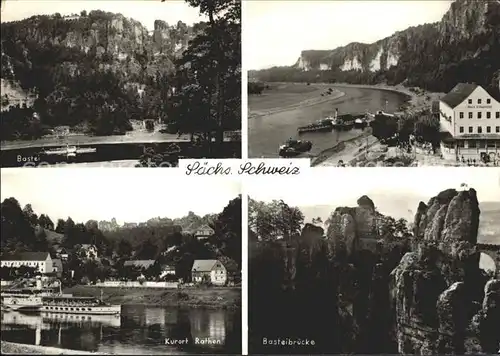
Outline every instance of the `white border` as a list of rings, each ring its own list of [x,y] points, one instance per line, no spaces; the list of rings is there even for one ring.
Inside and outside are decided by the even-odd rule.
[[[248,196],[245,183],[246,177],[240,175],[242,204],[242,249],[241,272],[242,277],[241,286],[242,297],[241,302],[242,323],[241,328],[242,332],[241,343],[241,349],[242,355],[248,355]],[[241,0],[241,16],[240,20],[241,28],[241,84],[241,129],[242,133],[241,138],[241,159],[248,159],[248,73],[246,63],[245,46],[244,46],[246,34],[244,30],[244,14],[246,10],[247,1]]]

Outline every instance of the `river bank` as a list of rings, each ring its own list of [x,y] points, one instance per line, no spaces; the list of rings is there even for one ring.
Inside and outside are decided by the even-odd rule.
[[[349,165],[349,163],[356,160],[366,151],[370,148],[371,154],[366,156],[364,160],[364,164],[371,162],[370,158],[377,159],[387,151],[387,147],[379,142],[375,137],[368,134],[363,134],[358,137],[345,141],[341,142],[330,148],[323,151],[311,161],[311,166],[337,166],[339,161],[343,161],[344,164]],[[446,94],[440,93],[428,92],[419,88],[410,89],[402,85],[390,86],[384,84],[370,85],[339,83],[334,84],[339,88],[346,87],[389,91],[404,95],[407,99],[407,103],[406,108],[401,111],[403,112],[418,111],[431,108],[433,101],[437,101]]]
[[[15,343],[11,342],[1,341],[1,351],[3,355],[10,354],[37,354],[60,355],[106,355],[105,353],[91,352],[87,352],[79,350],[64,349],[60,348],[34,345]]]
[[[320,92],[324,90],[324,88],[318,88],[317,92],[313,92],[314,97],[310,97],[307,95],[304,99],[292,104],[287,103],[286,105],[271,108],[259,109],[251,109],[250,104],[248,107],[249,112],[248,115],[248,119],[251,119],[259,117],[272,115],[283,112],[290,111],[295,109],[308,107],[324,103],[338,99],[344,96],[346,94],[341,91],[335,90],[330,94],[321,96]],[[284,99],[279,97],[277,101],[283,100]],[[289,97],[291,93],[287,93]],[[279,83],[284,85],[286,83]]]
[[[234,309],[241,308],[241,288],[231,287],[190,288],[176,289],[150,288],[114,287],[101,287],[77,285],[69,288],[64,289],[63,293],[70,293],[76,296],[101,297],[101,289],[104,301],[113,304],[123,304],[135,305],[140,304],[149,306],[170,307],[202,308],[213,309]]]
[[[311,167],[320,166],[338,166],[339,161],[341,161],[347,165],[366,149],[378,144],[380,142],[368,131],[356,137],[340,142],[334,146],[323,151],[311,159]]]
[[[400,84],[394,86],[390,86],[385,84],[365,85],[361,84],[336,83],[332,86],[342,87],[346,87],[366,89],[371,89],[388,91],[397,93],[406,96],[408,104],[408,107],[403,111],[410,110],[419,110],[423,109],[428,108],[430,109],[433,101],[438,101],[443,96],[447,94],[441,93],[430,92],[420,88],[413,88],[413,90]]]

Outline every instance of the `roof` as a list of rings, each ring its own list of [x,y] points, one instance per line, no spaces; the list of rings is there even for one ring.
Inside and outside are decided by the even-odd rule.
[[[4,261],[45,261],[50,254],[47,252],[25,252],[13,255],[9,255],[1,258]]]
[[[459,83],[453,88],[450,92],[440,99],[440,101],[446,103],[450,108],[454,108],[457,106],[470,96],[470,95],[478,86],[477,84]]]
[[[53,265],[56,265],[62,267],[62,261],[59,259],[53,259],[52,261]]]
[[[203,225],[196,229],[196,231],[205,230],[209,230],[213,231],[215,230],[206,224]]]
[[[155,260],[131,260],[129,261],[125,261],[124,266],[134,266],[147,269],[155,263]]]
[[[215,264],[219,262],[221,262],[220,261],[213,259],[209,259],[211,260],[195,260],[192,267],[192,271],[202,272],[206,272],[211,271]]]
[[[95,246],[91,244],[81,244],[81,248],[86,249],[93,247],[95,248]]]

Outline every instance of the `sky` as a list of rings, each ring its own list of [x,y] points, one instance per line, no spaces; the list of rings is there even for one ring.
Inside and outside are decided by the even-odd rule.
[[[439,21],[449,8],[452,1],[373,1],[329,1],[299,0],[281,1],[245,1],[243,9],[243,48],[247,69],[262,69],[274,66],[286,66],[293,65],[299,57],[302,50],[330,50],[353,42],[372,43],[412,26]]]
[[[139,21],[150,30],[154,30],[154,21],[158,19],[165,21],[170,25],[176,24],[179,20],[189,25],[198,22],[207,20],[203,17],[200,17],[198,8],[194,8],[187,5],[185,1],[181,0],[169,0],[162,2],[159,0],[141,0],[137,1],[125,0],[104,1],[92,0],[85,1],[71,0],[60,1],[52,0],[6,0],[2,1],[1,18],[2,22],[6,22],[24,19],[34,15],[51,14],[58,12],[62,15],[78,14],[83,10],[89,11],[94,10],[99,10],[123,14],[125,17],[132,18]]]
[[[332,207],[343,206],[356,206],[357,199],[363,195],[369,196],[381,213],[397,217],[413,217],[419,202],[428,200],[443,190],[453,188],[460,190],[461,183],[466,183],[468,187],[476,189],[479,202],[500,202],[500,169],[492,168],[453,168],[447,167],[415,168],[375,168],[345,168],[341,170],[328,168],[314,168],[313,172],[301,177],[269,180],[264,183],[257,180],[245,182],[248,195],[255,200],[266,201],[283,199],[288,205],[303,207],[326,206]],[[323,211],[325,207],[321,207],[318,211]]]
[[[227,204],[241,193],[239,182],[232,179],[205,177],[188,178],[178,170],[162,169],[113,168],[27,168],[5,169],[1,169],[1,200],[11,197],[16,198],[22,207],[29,203],[37,214],[48,214],[53,221],[61,218],[65,219],[69,216],[77,222],[85,222],[89,220],[110,220],[115,217],[118,223],[129,222],[143,222],[155,217],[179,218],[186,215],[190,210],[199,215],[220,213]]]

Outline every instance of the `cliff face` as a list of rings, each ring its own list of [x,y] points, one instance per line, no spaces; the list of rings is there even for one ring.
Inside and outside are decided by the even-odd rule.
[[[433,45],[440,46],[451,43],[458,44],[469,41],[473,42],[481,36],[489,32],[499,30],[499,25],[497,17],[500,11],[500,4],[495,1],[489,1],[479,2],[471,0],[456,0],[451,6],[440,22],[409,28],[405,30],[371,44],[353,43],[331,50],[320,51],[308,50],[302,52],[296,66],[303,70],[337,70],[346,71],[355,70],[375,72],[395,67],[413,56],[422,57],[421,51]],[[467,59],[466,55],[461,59]]]
[[[326,353],[386,353],[425,354],[496,353],[500,337],[496,331],[500,322],[500,280],[489,280],[479,268],[479,255],[476,248],[479,214],[479,206],[474,189],[460,192],[449,188],[430,199],[428,203],[420,203],[414,221],[414,236],[399,222],[376,211],[374,202],[366,195],[358,199],[357,206],[335,208],[327,222],[327,231],[307,223],[300,235],[286,242],[282,241],[256,243],[262,259],[252,259],[251,274],[254,314],[264,313],[257,328],[263,337],[279,333],[283,337],[298,335],[303,338],[313,334],[318,346],[307,351]],[[288,319],[291,311],[298,322],[293,323]]]
[[[391,294],[396,320],[396,330],[399,353],[433,354],[442,353],[449,354],[481,352],[492,353],[497,351],[500,338],[490,327],[491,323],[500,324],[498,299],[500,296],[498,288],[500,281],[494,279],[487,282],[479,269],[479,254],[476,250],[477,234],[480,213],[476,193],[473,189],[458,192],[451,189],[442,192],[435,197],[431,198],[428,204],[420,203],[415,218],[415,235],[418,246],[414,252],[407,253],[391,274]]]
[[[181,54],[187,47],[188,43],[196,34],[194,29],[179,21],[176,25],[170,26],[161,20],[155,21],[154,31],[149,32],[144,25],[135,20],[127,18],[120,14],[110,13],[96,10],[89,13],[76,16],[61,17],[57,15],[51,16],[34,16],[25,20],[1,24],[2,54],[2,78],[15,79],[16,75],[15,65],[25,61],[28,66],[35,61],[47,60],[38,56],[38,48],[59,47],[65,54],[63,60],[65,66],[72,67],[75,74],[80,63],[78,53],[86,54],[87,58],[100,64],[101,69],[112,68],[116,69],[120,68],[123,73],[139,71],[141,67],[150,71],[171,69],[173,60]],[[54,58],[54,65],[58,65],[57,58]]]
[[[459,82],[474,82],[486,88],[496,97],[500,99],[500,91],[498,79],[498,58],[500,58],[500,2],[494,1],[456,0],[439,22],[412,27],[370,44],[360,43],[353,43],[331,50],[304,50],[293,67],[272,68],[251,74],[263,81],[332,82],[343,82],[357,84],[368,84],[385,83],[393,85],[402,83],[409,86],[416,86],[438,92],[447,92]]]

